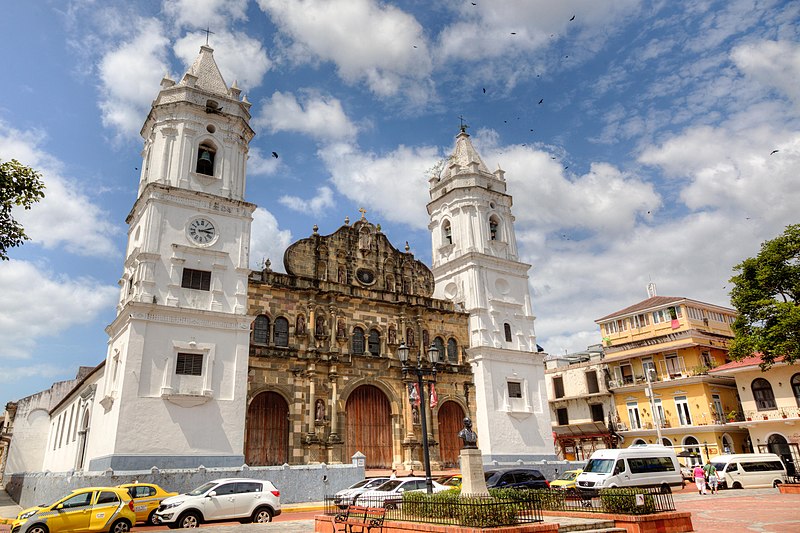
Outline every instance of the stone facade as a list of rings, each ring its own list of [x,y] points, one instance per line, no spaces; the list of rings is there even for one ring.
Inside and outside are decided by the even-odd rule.
[[[321,236],[317,231],[287,248],[284,258],[287,275],[266,269],[252,273],[249,282],[249,314],[256,316],[250,348],[246,456],[248,464],[347,462],[357,450],[365,454],[367,468],[421,469],[422,456],[419,408],[409,399],[415,397],[411,375],[405,377],[396,351],[402,342],[410,347],[412,363],[435,342],[442,353],[434,387],[439,404],[430,410],[430,392],[425,393],[432,467],[455,466],[459,446],[452,450],[463,415],[474,416],[474,391],[472,374],[465,353],[468,341],[468,314],[457,310],[452,303],[432,298],[433,277],[429,269],[409,253],[396,250],[379,228],[362,218],[353,224],[346,223],[331,235]],[[271,426],[265,419],[280,419],[287,417],[285,441],[264,439],[264,433],[284,433],[283,425]]]

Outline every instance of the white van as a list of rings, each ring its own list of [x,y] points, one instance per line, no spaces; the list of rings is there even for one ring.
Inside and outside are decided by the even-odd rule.
[[[679,464],[674,448],[658,445],[634,445],[628,448],[598,450],[594,452],[575,482],[580,491],[590,493],[605,488],[628,487],[661,487],[665,493],[669,487],[682,487],[683,483]]]
[[[758,488],[773,487],[786,481],[786,468],[778,455],[770,453],[759,454],[748,453],[746,454],[736,454],[720,455],[712,458],[711,462],[715,466],[720,482],[720,488]]]

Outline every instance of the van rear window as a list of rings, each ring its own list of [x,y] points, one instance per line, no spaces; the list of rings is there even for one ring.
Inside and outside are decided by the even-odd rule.
[[[675,471],[675,467],[670,457],[644,457],[642,458],[629,458],[627,459],[631,474],[664,472]]]

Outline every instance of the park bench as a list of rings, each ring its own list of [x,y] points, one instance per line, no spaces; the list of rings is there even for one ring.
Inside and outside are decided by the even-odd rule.
[[[385,508],[357,506],[358,505],[349,505],[345,511],[336,515],[334,521],[334,531],[339,531],[351,533],[371,533],[373,530],[382,531],[386,510]]]

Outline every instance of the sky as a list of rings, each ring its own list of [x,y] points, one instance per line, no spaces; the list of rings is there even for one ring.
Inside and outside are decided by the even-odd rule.
[[[492,0],[179,0],[173,1],[39,0],[5,3],[0,25],[0,160],[16,159],[42,172],[47,196],[30,210],[14,211],[31,239],[0,263],[0,406],[75,376],[79,366],[95,366],[106,357],[106,326],[114,319],[127,236],[126,217],[136,198],[143,143],[140,130],[165,73],[179,81],[207,39],[228,86],[235,81],[252,103],[254,137],[249,150],[246,199],[258,205],[252,228],[251,267],[257,269],[265,257],[281,272],[284,248],[318,228],[329,235],[363,209],[401,251],[407,240],[414,255],[430,266],[431,242],[427,227],[428,175],[437,162],[451,154],[462,116],[473,143],[490,169],[503,168],[511,195],[520,260],[532,265],[529,275],[537,341],[549,354],[575,352],[602,340],[594,320],[647,298],[646,285],[655,283],[659,295],[685,297],[728,307],[734,265],[758,253],[760,245],[800,219],[800,1]]]

